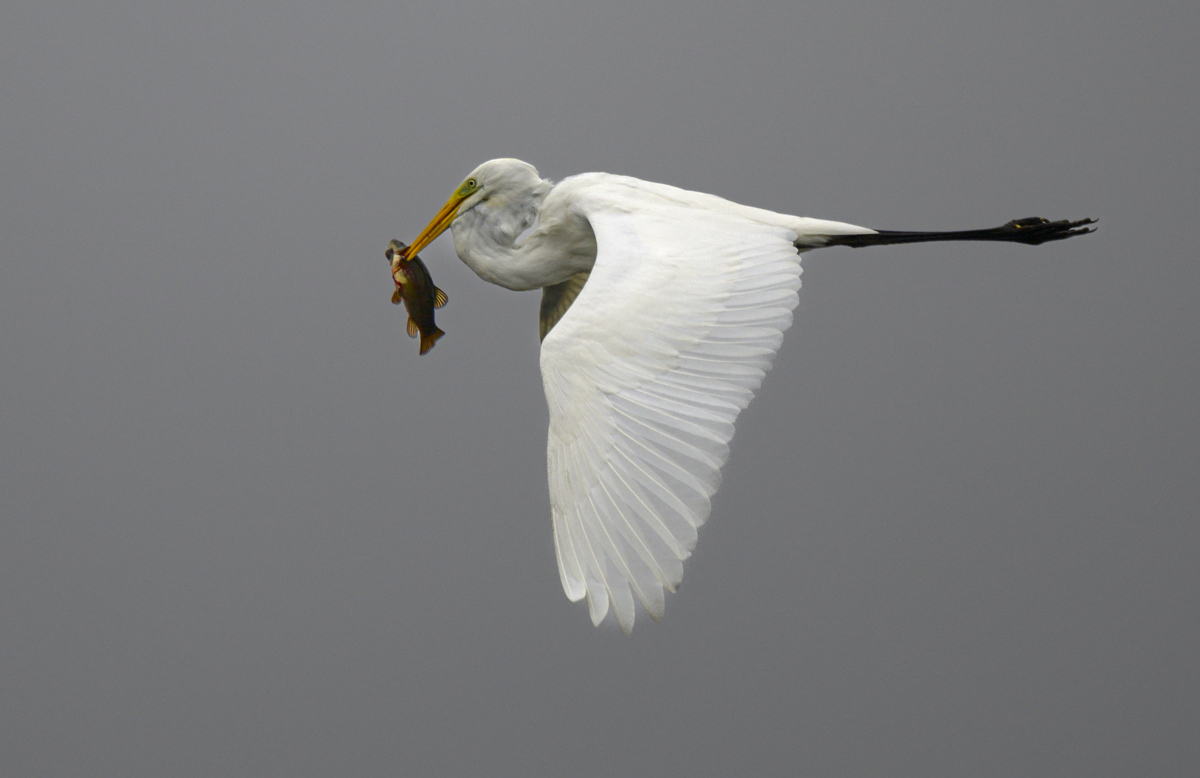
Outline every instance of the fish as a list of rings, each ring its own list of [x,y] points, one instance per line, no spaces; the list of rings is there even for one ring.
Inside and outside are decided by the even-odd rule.
[[[408,245],[393,239],[385,254],[391,266],[396,289],[392,296],[392,304],[403,302],[408,313],[407,332],[411,338],[420,334],[420,354],[425,355],[445,333],[435,323],[434,310],[445,306],[448,298],[445,293],[434,285],[428,270],[419,257],[405,257]]]

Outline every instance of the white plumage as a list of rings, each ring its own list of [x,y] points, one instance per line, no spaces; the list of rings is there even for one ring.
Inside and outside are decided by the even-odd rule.
[[[593,622],[599,624],[610,607],[625,632],[633,628],[636,598],[656,620],[663,615],[664,589],[675,590],[720,480],[736,418],[760,384],[790,323],[801,279],[794,231],[721,205],[724,201],[612,176],[589,175],[563,181],[564,195],[593,228],[597,249],[596,262],[579,297],[542,343],[541,367],[550,415],[548,470],[556,548],[563,587],[572,601],[586,596]]]
[[[451,225],[457,254],[484,280],[514,289],[544,288],[541,370],[549,410],[548,477],[557,561],[564,590],[571,601],[586,598],[592,620],[597,626],[611,609],[624,632],[633,628],[637,600],[655,620],[664,614],[664,591],[676,589],[718,486],[737,418],[759,387],[791,322],[800,282],[799,252],[843,241],[900,242],[961,238],[1013,240],[962,233],[883,233],[843,223],[783,215],[668,186],[602,173],[579,174],[552,186],[525,162],[500,158],[483,164],[470,175],[408,251],[411,257]]]

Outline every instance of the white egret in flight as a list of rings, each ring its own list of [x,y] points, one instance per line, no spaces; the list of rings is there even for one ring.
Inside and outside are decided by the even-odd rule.
[[[515,159],[493,159],[474,169],[404,255],[414,256],[449,227],[458,257],[484,280],[514,290],[542,289],[540,366],[549,410],[548,479],[556,554],[562,585],[570,601],[586,598],[593,623],[599,625],[611,608],[625,633],[633,628],[636,598],[656,621],[664,612],[664,590],[675,591],[715,493],[739,412],[746,407],[770,366],[797,305],[801,271],[799,254],[815,248],[952,240],[1004,241],[1034,244],[1086,234],[1091,220],[1051,222],[1040,218],[1017,219],[997,228],[956,232],[885,232],[833,221],[786,215],[737,204],[718,197],[617,175],[590,172],[554,183],[541,177],[533,166]]]

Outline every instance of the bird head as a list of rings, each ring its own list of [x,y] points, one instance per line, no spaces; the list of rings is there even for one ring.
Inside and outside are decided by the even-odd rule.
[[[492,199],[507,200],[511,195],[533,191],[542,181],[534,166],[516,159],[502,158],[488,161],[476,168],[459,186],[405,253],[406,257],[414,256],[449,227],[459,215],[468,211],[481,203]]]

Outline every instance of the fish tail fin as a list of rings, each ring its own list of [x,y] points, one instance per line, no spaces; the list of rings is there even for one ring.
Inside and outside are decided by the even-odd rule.
[[[437,340],[439,340],[445,333],[437,327],[427,336],[422,336],[420,347],[420,354],[425,354],[432,349]]]

